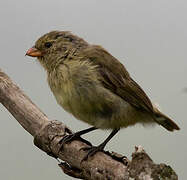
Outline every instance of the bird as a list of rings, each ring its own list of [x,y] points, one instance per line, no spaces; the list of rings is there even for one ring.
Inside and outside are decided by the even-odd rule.
[[[97,129],[109,129],[112,131],[109,135],[102,143],[97,146],[91,146],[84,149],[88,151],[86,158],[93,155],[99,151],[103,151],[106,145],[110,140],[121,128],[125,128],[138,124],[147,125],[156,124],[160,125],[169,131],[180,130],[179,126],[172,120],[158,109],[151,101],[143,90],[132,78],[124,65],[101,46],[91,44],[69,31],[52,31],[45,34],[38,39],[33,47],[26,52],[26,55],[36,58],[46,71],[48,84],[58,104],[66,111],[72,114],[77,119],[91,125],[91,127],[65,136],[62,140],[62,144],[69,142],[82,135]]]

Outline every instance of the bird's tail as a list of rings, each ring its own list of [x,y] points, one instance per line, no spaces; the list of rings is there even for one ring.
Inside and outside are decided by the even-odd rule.
[[[157,123],[162,126],[169,131],[180,130],[179,126],[172,120],[164,114],[161,112],[156,108],[155,109],[155,118]]]

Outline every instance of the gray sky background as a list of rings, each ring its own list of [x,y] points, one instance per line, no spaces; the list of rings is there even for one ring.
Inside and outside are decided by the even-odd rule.
[[[158,126],[151,128],[146,128],[138,126],[121,130],[111,141],[107,146],[106,149],[119,152],[129,157],[134,150],[134,145],[142,145],[151,156],[155,162],[160,163],[162,162],[171,165],[176,171],[180,179],[187,179],[186,165],[187,157],[186,109],[187,105],[187,94],[183,91],[187,86],[187,15],[187,1],[183,0],[109,0],[52,0],[54,1],[44,0],[31,1],[25,0],[14,1],[8,0],[1,0],[0,3],[0,45],[1,53],[0,66],[51,119],[56,119],[61,120],[69,126],[76,132],[89,126],[75,119],[70,115],[63,111],[57,104],[47,85],[45,72],[34,59],[24,56],[27,49],[32,46],[37,38],[47,32],[54,30],[69,30],[92,43],[101,45],[121,61],[125,65],[132,76],[142,87],[152,100],[160,105],[162,110],[178,123],[182,131],[172,133],[168,132],[164,129]],[[1,119],[0,134],[0,179],[12,180],[15,179],[26,179],[28,180],[39,179],[51,180],[72,179],[67,176],[62,174],[57,165],[57,162],[35,147],[32,142],[33,138],[22,128],[4,107],[0,104],[0,115]],[[88,139],[95,144],[99,144],[107,136],[109,132],[100,130],[97,132],[93,132],[85,136]]]

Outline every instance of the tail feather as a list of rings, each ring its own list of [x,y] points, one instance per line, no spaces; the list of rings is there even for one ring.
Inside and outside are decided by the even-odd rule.
[[[156,121],[156,122],[162,126],[169,131],[180,130],[179,126],[172,120],[164,114],[157,109],[155,113]]]

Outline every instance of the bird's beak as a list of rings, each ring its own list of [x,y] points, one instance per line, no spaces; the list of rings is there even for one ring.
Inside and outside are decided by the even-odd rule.
[[[33,57],[38,57],[42,56],[42,52],[36,48],[34,47],[33,47],[29,49],[28,50],[25,55],[27,55]]]

